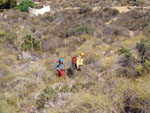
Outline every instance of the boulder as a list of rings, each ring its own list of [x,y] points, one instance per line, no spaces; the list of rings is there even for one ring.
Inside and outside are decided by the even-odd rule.
[[[29,7],[28,10],[29,14],[32,16],[37,16],[41,14],[42,15],[46,13],[51,11],[51,10],[50,6],[44,5],[43,8],[39,9],[37,9]]]

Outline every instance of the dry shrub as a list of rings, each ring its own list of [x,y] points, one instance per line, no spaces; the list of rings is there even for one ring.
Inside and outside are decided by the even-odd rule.
[[[150,46],[149,45],[150,41],[149,38],[143,38],[138,42],[136,43],[136,47],[135,49],[137,50],[137,54],[136,55],[132,55],[134,54],[129,50],[123,47],[119,48],[118,51],[119,55],[122,55],[122,57],[119,61],[120,66],[118,70],[119,74],[125,75],[131,77],[129,76],[134,76],[146,74],[150,72],[149,68],[150,66],[150,55],[149,50]],[[136,56],[138,57],[135,57]]]
[[[3,64],[1,64],[0,67],[0,76],[2,77],[7,75],[11,72],[9,67],[7,65]]]
[[[140,30],[143,24],[148,22],[150,21],[149,16],[150,18],[150,13],[148,11],[144,11],[133,9],[135,10],[132,10],[126,13],[121,14],[118,19],[117,17],[117,21],[113,22],[113,24],[117,26],[121,26],[127,29],[127,28],[134,31],[136,30]]]
[[[140,0],[139,0],[130,0],[128,1],[129,5],[136,6],[142,6],[146,4],[142,1]]]
[[[87,54],[84,59],[85,66],[89,68],[86,70],[90,70],[88,69],[98,72],[100,72],[104,69],[102,64],[100,60],[100,57],[97,55],[93,53],[85,53]],[[94,74],[94,73],[93,72],[93,74]]]
[[[149,6],[150,4],[148,0],[143,0],[145,1],[141,0],[122,0],[124,1],[120,0],[115,1],[113,0],[109,0],[101,1],[103,0],[96,1],[98,0],[91,0],[93,1],[89,0],[78,0],[74,1],[74,0],[67,1],[63,0],[64,1],[58,0],[52,0],[51,2],[51,6],[55,8],[68,7],[76,7],[81,5],[79,4],[85,4],[89,5],[93,7],[98,6],[96,7],[102,6],[106,7],[119,6],[120,6],[135,5],[133,6],[137,5],[142,6]]]
[[[145,11],[138,11],[138,10],[122,14],[118,14],[118,10],[113,10],[109,8],[104,8],[97,11],[91,11],[87,8],[83,9],[89,11],[79,15],[79,12],[74,10],[68,10],[56,13],[52,15],[47,14],[40,17],[28,17],[28,13],[23,13],[19,11],[9,11],[5,18],[1,17],[0,28],[6,29],[6,32],[16,32],[18,36],[17,45],[21,45],[21,38],[29,33],[36,38],[34,39],[40,38],[42,46],[43,53],[41,53],[42,58],[36,59],[36,54],[32,59],[36,61],[31,64],[25,61],[20,66],[19,71],[16,71],[17,74],[7,76],[7,71],[5,77],[1,78],[1,92],[4,91],[5,95],[16,94],[20,99],[18,106],[16,103],[15,97],[8,98],[8,102],[15,106],[8,106],[4,107],[1,104],[0,111],[1,113],[1,108],[19,108],[21,113],[23,109],[29,113],[28,109],[32,103],[34,109],[33,112],[48,112],[52,109],[57,112],[88,113],[95,113],[106,112],[110,113],[138,112],[149,112],[148,108],[149,104],[149,83],[144,81],[149,78],[139,80],[131,81],[126,77],[121,77],[111,76],[116,73],[112,70],[115,68],[115,64],[114,60],[118,58],[116,55],[111,56],[110,50],[115,50],[111,48],[110,43],[114,43],[115,48],[118,47],[119,43],[118,37],[128,37],[128,29],[133,30],[138,30],[142,25],[148,35],[149,30],[147,30],[148,25],[144,25],[143,24],[145,20],[146,24],[149,20],[149,12]],[[82,71],[77,71],[72,79],[67,77],[63,80],[55,76],[55,64],[59,57],[64,58],[64,64],[66,69],[71,66],[71,59],[73,55],[79,55],[81,52],[85,52],[85,65]],[[66,1],[52,0],[51,3],[58,7],[76,6],[80,6],[81,2],[86,3],[92,6],[108,6],[127,4],[128,0],[114,2],[110,0],[101,1],[93,0],[86,0]],[[128,76],[132,76],[136,75],[134,64],[136,64],[135,59],[129,58],[130,54],[120,60],[120,67],[119,71]],[[95,31],[92,33],[88,31],[89,26],[102,33],[101,38],[105,39],[97,46],[93,47],[92,45],[97,41],[96,37],[92,37],[88,35],[81,35],[86,34],[94,35]],[[7,65],[13,64],[15,60],[14,58],[9,58],[7,54],[11,54],[11,51],[4,55],[8,58],[1,58],[0,62],[8,64],[0,70],[0,72],[11,68]],[[118,17],[116,21],[111,23],[114,25],[106,26],[104,23],[117,16]],[[46,89],[46,86],[50,86],[56,83],[61,87],[54,89]],[[64,39],[64,34],[69,31],[70,37]],[[143,84],[136,86],[140,80],[144,80]],[[37,106],[43,108],[42,111],[37,111]],[[23,73],[28,73],[28,76],[19,76]],[[78,26],[75,25],[78,23],[87,23]],[[64,83],[69,83],[65,86],[59,83]],[[35,105],[35,100],[37,100],[37,105]],[[59,94],[52,93],[56,91]],[[1,48],[0,55],[3,51]],[[146,57],[150,54],[146,53]],[[31,68],[32,72],[28,72]],[[135,87],[132,83],[135,82]],[[42,93],[38,92],[42,90]],[[74,84],[71,83],[72,80]],[[44,87],[45,93],[43,90]],[[4,113],[8,111],[4,111]]]
[[[106,43],[111,44],[117,41],[119,39],[117,38],[124,37],[129,37],[128,30],[126,28],[119,26],[110,25],[105,27],[102,29],[103,38],[104,37],[106,37],[102,40]]]
[[[130,51],[130,50],[127,49],[123,47],[119,48],[118,51],[119,55],[123,55],[122,56],[119,60],[120,67],[118,69],[118,75],[121,76],[123,75],[124,76],[132,77],[138,75],[137,70],[136,72],[136,67],[137,61],[134,57]]]
[[[104,8],[103,10],[106,15],[109,16],[117,16],[119,13],[119,11],[115,9],[108,8]]]
[[[65,37],[75,36],[79,36],[83,34],[93,34],[95,30],[95,29],[88,25],[82,23],[80,24],[81,23],[78,24],[74,27],[73,28],[68,30],[65,34]]]
[[[17,65],[15,63],[15,58],[12,58],[15,56],[9,56],[7,57],[1,57],[2,59],[0,61],[1,64],[4,64],[10,67]]]
[[[76,37],[77,36],[73,36],[69,38],[64,40],[64,46],[65,46],[69,47],[71,51],[75,51],[73,49],[81,45],[87,41],[88,37],[88,35],[83,35]]]
[[[61,48],[60,44],[61,46],[61,39],[57,38],[53,38],[49,37],[47,38],[45,38],[41,40],[41,43],[42,49],[44,52],[49,51],[52,53],[55,53],[56,52],[56,48],[58,48],[60,46]]]
[[[92,10],[92,9],[89,5],[85,4],[82,4],[80,7],[79,13],[82,14],[82,13],[86,13]]]
[[[15,33],[7,33],[3,31],[0,31],[0,35],[1,39],[0,38],[0,43],[5,44],[9,46],[10,45],[14,45],[15,43],[15,39],[16,41],[17,37]]]
[[[123,94],[124,98],[124,108],[125,112],[129,112],[142,113],[146,113],[150,112],[150,110],[148,106],[150,105],[149,90],[148,88],[147,90],[147,84],[149,84],[149,81],[145,79],[147,79],[150,77],[142,77],[144,78],[140,78],[136,81],[130,81],[130,85],[128,86],[126,83],[127,87],[129,87],[127,90],[125,90]],[[143,88],[141,88],[141,86],[146,86]]]
[[[150,25],[147,23],[146,27],[144,24],[143,28],[144,26],[143,30],[143,34],[148,37],[150,36]]]
[[[150,107],[150,100],[145,99],[145,100],[138,98],[137,98],[133,96],[132,97],[128,97],[125,101],[125,112],[129,113],[127,112],[136,113],[146,113],[150,112],[149,105]]]
[[[103,72],[105,70],[114,69],[115,67],[115,63],[117,62],[118,58],[119,57],[115,55],[111,55],[107,57],[105,57],[101,60],[103,68]]]
[[[50,56],[43,61],[43,68],[44,66],[47,70],[48,71],[54,72],[55,70],[55,65],[57,61],[58,60],[56,55],[52,55]]]
[[[55,16],[50,13],[48,13],[40,17],[43,22],[50,23],[54,21],[55,20]]]

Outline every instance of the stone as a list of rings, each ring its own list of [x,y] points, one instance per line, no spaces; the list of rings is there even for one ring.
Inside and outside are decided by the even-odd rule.
[[[37,9],[29,7],[28,10],[29,14],[32,16],[37,16],[41,14],[42,15],[46,13],[46,12],[50,12],[51,10],[50,6],[48,6],[44,5],[43,8],[39,9]]]

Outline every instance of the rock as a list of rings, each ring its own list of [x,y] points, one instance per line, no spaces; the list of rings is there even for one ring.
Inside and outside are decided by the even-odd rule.
[[[22,54],[23,59],[26,60],[31,60],[32,58],[31,54],[29,53],[31,52],[25,51],[27,52],[23,51]]]
[[[135,36],[134,32],[133,31],[129,31],[129,34],[130,38],[134,38]]]
[[[50,6],[42,6],[44,7],[40,9],[35,9],[30,7],[29,6],[28,11],[31,16],[38,16],[40,13],[42,15],[46,13],[46,12],[50,12],[51,11]]]

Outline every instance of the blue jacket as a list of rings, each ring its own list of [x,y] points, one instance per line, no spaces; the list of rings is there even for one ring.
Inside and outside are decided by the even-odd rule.
[[[60,63],[57,63],[55,69],[58,70],[63,70],[64,69],[64,65]]]

